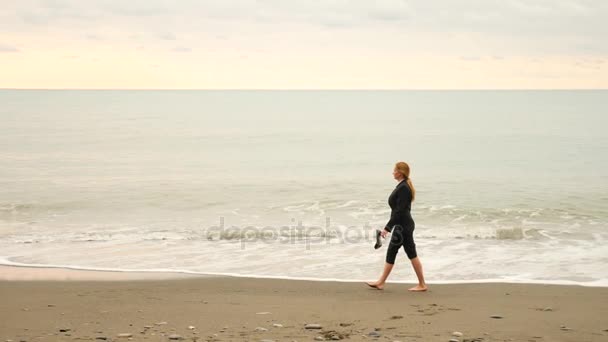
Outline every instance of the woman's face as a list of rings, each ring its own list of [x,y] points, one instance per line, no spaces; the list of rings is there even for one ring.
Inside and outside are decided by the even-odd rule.
[[[393,171],[393,175],[394,179],[399,180],[401,177],[401,173],[395,168]]]

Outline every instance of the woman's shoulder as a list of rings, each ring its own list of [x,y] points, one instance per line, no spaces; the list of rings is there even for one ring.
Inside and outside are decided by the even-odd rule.
[[[409,184],[408,186],[407,181],[403,181],[401,182],[397,185],[398,190],[399,189],[408,188],[409,190]]]
[[[404,181],[397,185],[397,191],[401,193],[407,193],[411,195],[411,190],[408,184],[407,185],[407,181]]]

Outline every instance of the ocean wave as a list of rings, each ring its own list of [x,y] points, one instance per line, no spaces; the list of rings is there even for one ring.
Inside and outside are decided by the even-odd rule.
[[[69,227],[44,227],[30,226],[4,233],[1,237],[0,241],[23,244],[87,242],[115,242],[132,243],[140,241],[249,241],[298,240],[333,239],[347,243],[354,243],[364,241],[371,241],[375,239],[375,225],[351,226],[329,224],[324,226],[287,225],[283,226],[245,226],[241,228],[234,226],[226,228],[215,226],[207,229],[177,228],[173,226],[166,229],[155,229],[143,226],[139,227],[108,225]],[[417,239],[454,240],[467,240],[488,239],[518,241],[567,240],[605,242],[608,238],[604,225],[588,226],[583,229],[577,224],[565,226],[560,229],[549,226],[544,226],[509,224],[500,225],[490,224],[452,224],[416,224],[415,235]]]

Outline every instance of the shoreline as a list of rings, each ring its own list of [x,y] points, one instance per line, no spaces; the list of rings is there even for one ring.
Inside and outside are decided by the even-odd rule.
[[[162,280],[192,278],[209,277],[209,275],[204,275],[190,274],[175,272],[154,272],[103,270],[95,270],[60,267],[36,266],[4,265],[0,264],[0,281],[6,281],[10,282],[15,281],[126,281],[149,280]]]
[[[228,274],[187,272],[178,270],[173,271],[153,270],[146,271],[135,270],[96,269],[72,267],[40,265],[25,265],[0,263],[0,281],[125,281],[148,280],[162,280],[190,278],[204,278],[213,277],[253,279],[300,281],[346,283],[360,283],[374,279],[357,279],[353,280],[318,278],[300,278],[276,276],[267,276],[240,274]],[[502,279],[488,279],[484,280],[432,281],[427,283],[431,285],[464,285],[485,284],[540,285],[563,286],[577,286],[593,288],[608,288],[608,284],[604,284],[600,282],[584,283],[569,281],[509,281]],[[388,281],[392,284],[409,284],[412,282],[402,281]]]

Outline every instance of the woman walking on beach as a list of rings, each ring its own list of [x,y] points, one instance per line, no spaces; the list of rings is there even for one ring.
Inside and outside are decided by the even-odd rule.
[[[417,255],[416,248],[413,237],[413,232],[415,228],[415,223],[411,215],[411,204],[415,197],[415,189],[409,177],[410,173],[410,168],[408,164],[404,162],[397,162],[393,171],[393,176],[398,182],[397,186],[390,195],[388,201],[391,211],[390,219],[380,234],[383,238],[392,231],[390,243],[387,249],[386,260],[383,272],[378,281],[371,283],[365,283],[371,287],[382,290],[388,277],[392,270],[394,265],[397,253],[402,246],[411,262],[418,279],[418,285],[408,290],[418,292],[426,291],[427,287],[425,282],[421,263]]]

